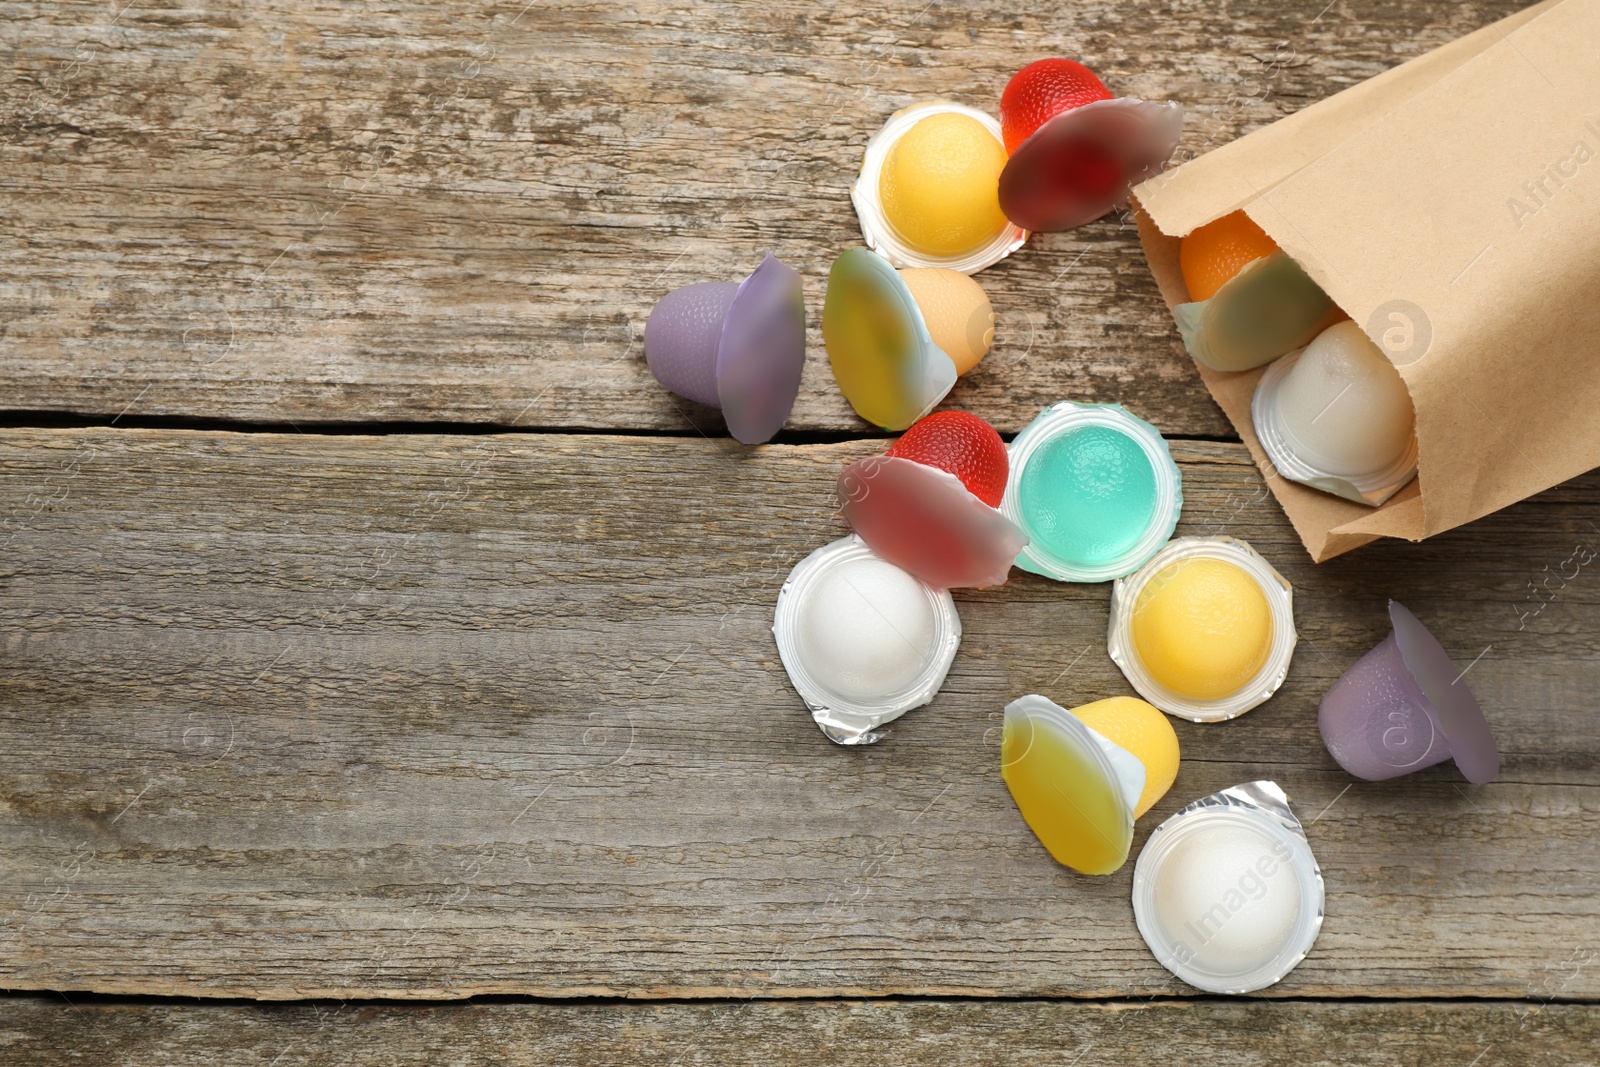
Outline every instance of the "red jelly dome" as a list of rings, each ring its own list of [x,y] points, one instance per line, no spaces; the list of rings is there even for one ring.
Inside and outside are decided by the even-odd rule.
[[[1001,97],[1000,111],[1003,139],[1008,154],[1014,152],[1018,146],[1048,120],[1058,114],[1095,101],[1112,99],[1112,95],[1093,72],[1076,61],[1059,58],[1048,58],[1033,62],[1020,70],[1008,83]]]
[[[1005,445],[995,429],[980,417],[961,411],[944,411],[930,414],[912,425],[889,449],[887,455],[910,460],[941,469],[956,476],[972,494],[991,507],[999,508],[1007,480],[1008,460]]]

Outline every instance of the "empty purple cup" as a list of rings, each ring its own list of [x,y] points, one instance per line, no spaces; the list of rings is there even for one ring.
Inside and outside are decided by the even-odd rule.
[[[1322,699],[1319,715],[1320,733],[1329,752],[1348,773],[1366,780],[1384,780],[1407,774],[1452,758],[1468,781],[1480,784],[1492,780],[1499,771],[1497,745],[1481,707],[1441,645],[1404,605],[1389,601],[1392,632],[1339,678]]]

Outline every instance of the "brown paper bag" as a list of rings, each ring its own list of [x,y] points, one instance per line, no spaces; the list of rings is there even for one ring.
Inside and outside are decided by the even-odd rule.
[[[1243,208],[1394,360],[1415,401],[1420,476],[1375,510],[1288,481],[1274,473],[1251,428],[1250,401],[1261,370],[1227,374],[1199,368],[1207,386],[1247,444],[1313,558],[1319,562],[1385,535],[1418,540],[1468,522],[1600,465],[1600,0],[1547,0],[1153,178],[1135,189],[1134,205],[1147,258],[1169,307],[1189,300],[1178,266],[1178,238],[1210,220]]]

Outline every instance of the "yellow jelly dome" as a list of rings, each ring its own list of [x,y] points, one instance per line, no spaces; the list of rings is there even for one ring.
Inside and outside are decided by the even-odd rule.
[[[907,268],[898,271],[922,313],[932,339],[954,362],[958,375],[965,375],[983,358],[992,343],[994,331],[994,314],[992,306],[982,287],[970,277],[957,271],[941,268]]]
[[[1146,773],[1145,784],[1135,807],[1134,817],[1142,816],[1170,789],[1178,773],[1180,755],[1177,736],[1168,718],[1147,701],[1131,697],[1115,697],[1097,701],[1072,709],[1072,713],[1093,731],[1134,755],[1144,766]]]
[[[1007,158],[1002,143],[976,119],[962,114],[939,113],[917,121],[889,150],[878,179],[878,197],[886,219],[903,240],[925,252],[937,255],[955,255],[983,245],[1008,225],[998,201],[998,180]]]
[[[1176,561],[1152,576],[1137,596],[1131,624],[1133,642],[1140,660],[1153,678],[1175,694],[1193,701],[1222,700],[1241,689],[1258,673],[1272,649],[1272,610],[1258,581],[1238,565],[1220,559],[1190,558]]]

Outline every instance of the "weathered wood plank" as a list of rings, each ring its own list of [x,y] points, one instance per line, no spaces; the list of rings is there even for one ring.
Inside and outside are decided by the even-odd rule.
[[[9,0],[0,7],[10,86],[0,103],[5,165],[0,170],[0,388],[6,408],[240,419],[278,423],[451,420],[526,426],[721,430],[718,417],[658,390],[642,364],[642,323],[658,295],[687,281],[738,277],[772,249],[803,270],[814,329],[795,430],[864,430],[835,390],[816,328],[827,264],[860,238],[846,194],[866,138],[895,107],[943,95],[995,110],[1005,79],[1027,60],[1049,54],[1083,55],[1120,93],[1180,99],[1192,115],[1182,154],[1203,151],[1510,12],[1517,0],[1355,0],[1336,4],[1206,0],[1148,7],[1090,0],[1028,12],[994,0],[960,6],[903,0],[828,9],[795,0],[749,5],[683,2],[444,5],[396,0],[359,6],[229,0],[43,4]],[[1060,397],[1121,401],[1173,434],[1232,437],[1183,355],[1130,228],[1109,220],[1074,234],[1049,236],[981,277],[1000,315],[998,350],[951,398],[1012,432]]]
[[[526,435],[349,437],[102,430],[0,430],[0,482],[8,488],[0,557],[0,747],[0,986],[291,997],[353,994],[437,997],[513,992],[555,995],[1185,994],[1138,939],[1127,902],[1132,868],[1099,880],[1056,867],[1023,826],[996,771],[996,717],[1008,698],[1040,690],[1068,704],[1129,691],[1103,652],[1108,590],[1020,577],[998,590],[961,595],[965,642],[943,693],[864,752],[827,744],[786,682],[768,631],[778,584],[795,560],[844,531],[829,502],[835,473],[872,442],[743,450],[722,441]],[[1141,835],[1187,800],[1241,780],[1271,775],[1295,798],[1328,878],[1328,919],[1315,954],[1272,995],[1549,996],[1553,970],[1600,940],[1600,779],[1591,720],[1600,598],[1591,567],[1551,591],[1535,616],[1525,587],[1596,538],[1596,474],[1422,545],[1384,544],[1318,567],[1309,563],[1238,445],[1183,446],[1187,532],[1227,530],[1250,539],[1295,582],[1303,645],[1282,694],[1233,724],[1177,724],[1186,759],[1174,791],[1141,825]],[[1313,715],[1323,687],[1381,635],[1385,596],[1405,600],[1465,663],[1505,745],[1503,779],[1475,789],[1443,766],[1388,785],[1352,784],[1321,750]],[[1562,978],[1561,996],[1595,996],[1600,968]]]
[[[1081,1003],[1026,1001],[751,1002],[696,1005],[575,1005],[487,1003],[430,1006],[347,1003],[264,1005],[63,1003],[58,997],[0,999],[0,1039],[10,1060],[35,1067],[112,1062],[128,1067],[205,1065],[346,1064],[561,1067],[605,1063],[690,1066],[719,1063],[808,1064],[938,1067],[949,1064],[1128,1063],[1207,1064],[1216,1067],[1364,1067],[1368,1065],[1492,1063],[1508,1067],[1592,1064],[1600,1033],[1600,1008],[1538,1003],[1300,1003],[1290,1008],[1250,1001]]]

